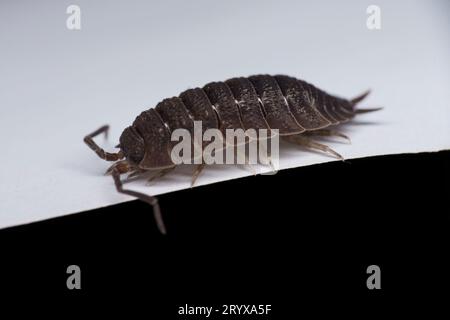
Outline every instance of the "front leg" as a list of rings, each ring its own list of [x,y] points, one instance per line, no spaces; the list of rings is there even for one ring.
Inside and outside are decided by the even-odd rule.
[[[125,159],[116,163],[106,172],[111,174],[114,180],[116,188],[118,192],[136,197],[136,198],[149,204],[153,207],[153,212],[156,223],[159,230],[163,235],[167,233],[165,225],[162,216],[158,201],[156,197],[138,192],[132,190],[128,190],[123,188],[123,184],[120,178],[121,174],[129,172],[131,169],[129,165]]]

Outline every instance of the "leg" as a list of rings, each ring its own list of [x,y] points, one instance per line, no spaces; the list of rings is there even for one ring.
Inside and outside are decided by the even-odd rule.
[[[171,171],[175,168],[175,167],[176,166],[172,167],[160,170],[161,171],[156,172],[156,174],[151,177],[147,180],[147,185],[148,185],[153,181],[158,178],[160,178],[162,177]]]
[[[248,170],[249,171],[254,175],[256,176],[256,174],[257,174],[255,169],[251,163],[250,165],[250,161],[247,155],[245,153],[244,157],[245,155],[245,164],[243,165],[244,169]]]
[[[126,182],[131,181],[138,178],[141,175],[146,173],[147,171],[148,170],[136,169],[129,174],[124,181]]]
[[[121,151],[117,153],[109,153],[104,151],[104,149],[100,148],[93,140],[94,137],[102,133],[105,133],[105,137],[107,137],[109,127],[110,126],[107,125],[103,126],[97,130],[86,136],[85,135],[84,141],[100,158],[105,160],[108,161],[116,161],[121,159],[124,157]]]
[[[245,148],[243,152],[240,152],[239,146],[235,146],[235,154],[236,164],[237,164],[243,168],[244,170],[249,171],[254,175],[256,175],[256,171],[254,167],[250,164],[250,160]],[[244,163],[239,163],[238,159],[242,159],[243,158],[244,159]]]
[[[133,196],[137,198],[142,201],[146,202],[153,207],[153,212],[158,228],[163,235],[167,233],[162,217],[159,205],[156,197],[140,193],[135,191],[123,189],[123,186],[120,177],[121,173],[118,168],[113,168],[111,172],[114,180],[117,191],[121,193]]]
[[[332,136],[337,136],[346,139],[350,144],[351,142],[351,141],[349,137],[342,133],[338,131],[329,129],[320,129],[318,130],[317,130],[306,132],[306,135],[311,136],[321,136],[325,137]]]
[[[263,145],[262,143],[258,143],[258,162],[266,166],[268,165],[271,167],[272,171],[269,173],[265,173],[265,175],[274,174],[278,173],[277,172],[272,161],[272,157],[271,152],[268,151],[267,145]],[[269,140],[276,136],[274,135],[273,135],[266,141],[271,141]]]
[[[191,188],[193,187],[198,177],[204,168],[205,166],[206,165],[202,163],[202,164],[197,165],[193,174],[191,181]]]
[[[290,136],[286,137],[286,140],[294,143],[307,148],[319,150],[328,153],[341,160],[345,159],[339,154],[327,146],[316,142],[304,136],[300,135],[292,135],[294,136]]]

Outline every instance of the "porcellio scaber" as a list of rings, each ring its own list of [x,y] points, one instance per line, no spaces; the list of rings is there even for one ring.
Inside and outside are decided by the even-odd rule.
[[[115,162],[107,171],[113,178],[118,192],[133,196],[152,205],[155,218],[160,232],[166,233],[157,198],[149,195],[130,190],[124,189],[120,176],[127,173],[131,176],[139,176],[142,172],[157,171],[160,176],[176,166],[170,156],[172,131],[181,128],[193,132],[194,121],[201,121],[204,129],[218,129],[222,131],[229,129],[263,129],[270,130],[277,129],[280,137],[308,148],[321,150],[341,159],[340,155],[327,146],[312,140],[310,136],[329,136],[336,135],[346,138],[343,134],[329,128],[351,120],[356,114],[379,110],[379,108],[366,109],[356,108],[356,105],[368,95],[368,91],[350,100],[333,96],[302,80],[283,75],[254,75],[256,76],[234,78],[221,82],[211,82],[200,88],[189,89],[183,92],[177,97],[168,98],[158,103],[156,107],[142,112],[121,134],[118,153],[108,153],[94,142],[93,138],[102,133],[107,133],[109,126],[104,126],[84,137],[84,141],[102,159]],[[205,164],[199,164],[192,178],[195,181]]]

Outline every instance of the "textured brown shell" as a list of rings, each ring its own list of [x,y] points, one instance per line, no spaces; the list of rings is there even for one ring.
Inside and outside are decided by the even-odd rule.
[[[191,132],[193,131],[194,121],[202,121],[203,130],[214,128],[222,130],[229,129],[278,129],[280,135],[289,136],[320,129],[347,121],[355,115],[354,104],[347,100],[333,96],[304,81],[284,75],[257,75],[246,78],[234,78],[221,82],[212,82],[207,84],[202,88],[189,89],[183,92],[177,97],[165,99],[154,108],[143,112],[136,118],[132,125],[123,132],[120,139],[120,146],[127,160],[143,169],[151,169],[164,168],[173,166],[170,155],[171,145],[171,132],[176,129],[183,128]]]

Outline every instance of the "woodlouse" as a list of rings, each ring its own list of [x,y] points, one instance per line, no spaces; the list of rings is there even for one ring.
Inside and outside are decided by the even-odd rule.
[[[290,141],[306,147],[328,152],[341,159],[343,158],[327,146],[311,140],[309,136],[315,134],[324,136],[337,135],[346,137],[338,132],[326,128],[348,121],[359,113],[379,110],[379,108],[367,109],[356,109],[355,106],[368,95],[368,91],[351,100],[342,99],[331,95],[302,80],[283,75],[254,75],[256,76],[234,78],[221,82],[211,82],[200,88],[189,89],[183,92],[179,96],[165,99],[152,108],[141,113],[121,134],[118,153],[107,153],[92,140],[95,136],[108,131],[108,126],[104,126],[85,137],[84,142],[101,158],[108,161],[116,161],[106,172],[112,174],[118,192],[133,196],[148,203],[153,206],[154,215],[159,229],[162,233],[166,233],[159,206],[156,197],[124,189],[119,175],[126,173],[137,175],[150,170],[158,170],[161,176],[174,166],[170,156],[171,140],[171,133],[174,129],[181,128],[193,131],[193,121],[202,121],[204,129],[213,128],[222,130],[229,129],[278,129],[279,135]],[[205,165],[199,164],[194,174],[193,182]]]

